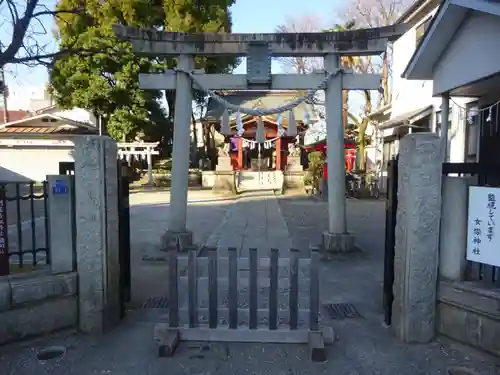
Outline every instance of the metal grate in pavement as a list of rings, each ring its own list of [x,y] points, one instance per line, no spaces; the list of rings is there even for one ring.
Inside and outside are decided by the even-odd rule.
[[[344,319],[355,318],[359,318],[363,316],[359,313],[354,305],[350,303],[340,303],[336,304],[329,304],[323,305],[332,319],[340,320]]]
[[[163,308],[167,308],[168,306],[168,297],[166,296],[152,296],[154,297],[150,297],[142,304],[141,309],[148,309]]]

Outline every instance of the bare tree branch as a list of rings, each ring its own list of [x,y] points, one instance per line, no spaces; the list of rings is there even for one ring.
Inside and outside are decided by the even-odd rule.
[[[54,42],[51,32],[48,28],[52,19],[57,18],[64,14],[85,14],[85,8],[65,9],[52,9],[42,0],[26,0],[22,3],[15,0],[0,0],[0,13],[4,19],[0,19],[0,33],[10,35],[9,41],[3,47],[0,43],[0,68],[8,64],[24,64],[32,66],[40,64],[50,66],[57,59],[70,53],[90,53],[94,51],[77,51],[71,50],[71,46],[62,50],[58,50],[58,46]],[[51,0],[49,4],[53,5]]]
[[[14,64],[25,64],[29,66],[38,65],[43,65],[49,67],[53,64],[54,61],[63,57],[73,54],[79,54],[83,56],[89,56],[93,55],[97,53],[105,53],[109,55],[120,53],[117,49],[112,47],[105,49],[63,49],[56,52],[50,53],[42,53],[43,48],[40,49],[39,53],[36,52],[31,55],[22,57],[16,57],[12,59],[9,63]]]
[[[306,15],[301,17],[291,18],[287,18],[284,24],[277,27],[275,32],[282,33],[291,33],[314,32],[318,32],[322,30],[320,17],[312,15]],[[322,59],[318,58],[304,57],[301,56],[297,57],[288,57],[280,58],[281,65],[287,70],[289,70],[299,74],[306,74],[315,69],[320,69],[322,66]]]
[[[379,27],[394,24],[401,15],[415,0],[355,0],[348,3],[342,11],[340,17],[344,19],[354,20],[357,27]],[[378,106],[390,103],[391,97],[389,81],[392,74],[392,45],[388,45],[387,51],[382,57],[380,62],[370,61],[370,68],[372,73],[380,72],[382,76],[382,82],[383,94],[379,99]],[[366,60],[365,57],[358,62]]]

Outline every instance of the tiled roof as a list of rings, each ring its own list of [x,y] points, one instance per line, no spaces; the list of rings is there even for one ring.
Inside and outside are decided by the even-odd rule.
[[[94,134],[98,131],[94,126],[53,114],[48,113],[46,114],[42,114],[27,116],[16,121],[11,121],[6,124],[0,125],[0,134],[10,133],[11,134],[66,134]]]
[[[28,126],[20,127],[12,126],[10,127],[0,128],[0,133],[11,133],[34,134],[95,134],[95,130],[83,128],[78,127],[70,128],[57,126],[51,127],[34,127]]]

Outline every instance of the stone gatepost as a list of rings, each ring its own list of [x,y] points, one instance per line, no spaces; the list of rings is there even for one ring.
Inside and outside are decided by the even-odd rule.
[[[75,137],[75,201],[76,223],[76,257],[79,282],[79,329],[85,333],[101,333],[117,324],[120,319],[119,283],[120,275],[119,257],[118,196],[117,161],[117,143],[109,137],[93,136]]]
[[[442,155],[440,138],[436,134],[428,133],[409,134],[400,141],[398,172],[398,201],[395,246],[395,265],[393,316],[392,326],[396,336],[404,342],[423,343],[431,341],[435,335],[436,293],[438,274],[439,241],[441,206]]]
[[[467,177],[443,176],[442,203],[442,210],[440,236],[439,267],[439,274],[441,278],[454,281],[460,281],[464,280],[466,265],[467,231],[468,207],[468,188],[476,182],[477,177]]]

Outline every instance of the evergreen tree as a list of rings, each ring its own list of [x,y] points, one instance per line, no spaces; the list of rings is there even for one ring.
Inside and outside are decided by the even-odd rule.
[[[130,43],[118,41],[112,30],[112,25],[117,23],[129,26],[162,29],[169,31],[230,31],[231,22],[228,8],[235,0],[205,0],[202,5],[200,0],[85,0],[85,13],[69,14],[62,14],[57,22],[58,36],[61,47],[69,46],[87,51],[96,51],[91,54],[74,54],[56,62],[51,72],[51,85],[58,104],[64,107],[78,106],[92,111],[96,114],[104,117],[109,134],[118,140],[131,139],[139,132],[158,141],[162,135],[165,144],[169,144],[172,134],[173,105],[176,93],[167,93],[168,114],[160,106],[161,92],[139,90],[138,73],[154,72],[175,66],[175,59],[159,61],[133,55]],[[210,72],[224,71],[233,66],[235,59],[198,59],[196,64]],[[57,9],[73,9],[84,0],[59,0]]]
[[[73,54],[56,62],[51,72],[51,85],[59,105],[66,108],[75,106],[85,108],[102,117],[110,135],[119,140],[130,140],[141,130],[145,132],[166,123],[166,116],[161,110],[159,100],[161,96],[160,92],[139,90],[138,77],[139,72],[149,72],[153,67],[152,62],[134,55],[129,44],[117,41],[112,30],[112,25],[119,22],[125,22],[131,25],[141,27],[149,26],[154,21],[150,7],[145,1],[127,0],[85,0],[85,13],[69,14],[62,14],[57,22],[58,36],[62,48],[69,46],[75,49],[96,51],[92,54]],[[57,10],[74,9],[82,0],[60,0],[57,6]]]

